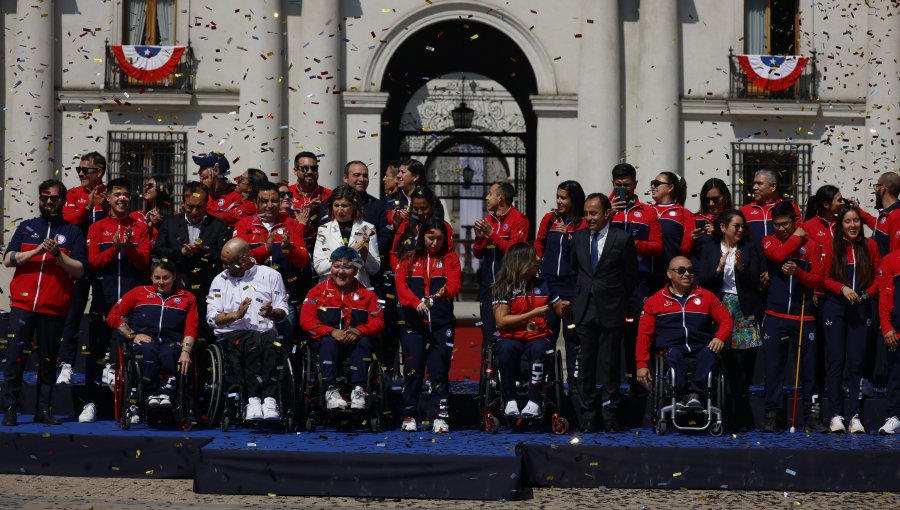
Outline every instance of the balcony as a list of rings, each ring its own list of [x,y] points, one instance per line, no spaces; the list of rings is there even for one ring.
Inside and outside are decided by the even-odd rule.
[[[729,99],[741,99],[783,101],[813,101],[818,99],[818,81],[816,52],[813,51],[806,66],[803,70],[799,80],[792,86],[786,89],[778,91],[766,91],[751,82],[741,67],[737,57],[730,48],[729,53],[730,72],[729,89]]]
[[[106,48],[105,77],[104,86],[106,90],[126,90],[159,89],[174,91],[194,91],[194,75],[197,62],[194,56],[190,42],[188,45],[176,67],[175,71],[161,80],[153,82],[147,82],[139,81],[125,74],[120,67],[110,47],[107,41]]]

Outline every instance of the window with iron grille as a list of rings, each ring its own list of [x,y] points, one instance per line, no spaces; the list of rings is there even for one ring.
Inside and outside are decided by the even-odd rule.
[[[183,199],[182,195],[187,173],[186,168],[186,153],[187,137],[186,133],[172,132],[157,132],[109,131],[108,156],[108,174],[110,179],[121,177],[127,178],[131,183],[134,210],[141,210],[143,206],[142,189],[146,180],[155,175],[164,175],[170,179],[174,188],[172,198],[175,212],[179,210]]]
[[[755,171],[763,169],[775,170],[779,176],[779,197],[792,200],[800,206],[805,203],[809,195],[809,188],[811,180],[811,154],[812,146],[808,144],[782,143],[732,143],[732,159],[733,163],[732,180],[732,190],[735,206],[747,204],[753,200],[752,189]]]

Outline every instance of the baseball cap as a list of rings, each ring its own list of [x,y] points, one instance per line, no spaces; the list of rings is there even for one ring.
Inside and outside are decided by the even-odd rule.
[[[221,174],[225,176],[230,168],[230,163],[223,153],[216,152],[211,152],[192,157],[193,161],[202,168],[212,167],[218,164],[218,168]]]

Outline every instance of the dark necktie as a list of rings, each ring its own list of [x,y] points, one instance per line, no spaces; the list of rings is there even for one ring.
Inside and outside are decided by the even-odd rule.
[[[593,232],[591,235],[591,242],[590,249],[591,257],[592,271],[595,272],[599,263],[600,254],[598,248],[599,232]]]

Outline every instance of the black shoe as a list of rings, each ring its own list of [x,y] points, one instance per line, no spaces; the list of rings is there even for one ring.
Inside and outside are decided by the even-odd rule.
[[[805,430],[808,431],[820,433],[825,433],[829,432],[829,428],[824,425],[820,419],[816,414],[809,414],[805,416]]]
[[[694,409],[700,409],[702,406],[700,400],[700,396],[695,393],[690,393],[685,399],[686,401],[685,405],[689,408]]]
[[[774,411],[767,411],[765,417],[762,430],[769,433],[779,432],[779,429],[777,413]]]
[[[47,425],[59,425],[62,423],[54,417],[48,410],[41,410],[36,413],[34,417],[34,423],[39,423]]]
[[[3,419],[2,424],[4,426],[17,426],[17,411],[15,406],[9,406],[6,411],[6,413]]]
[[[604,413],[604,427],[606,432],[611,433],[617,433],[621,431],[618,416],[615,414],[608,414]]]

